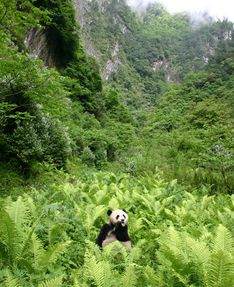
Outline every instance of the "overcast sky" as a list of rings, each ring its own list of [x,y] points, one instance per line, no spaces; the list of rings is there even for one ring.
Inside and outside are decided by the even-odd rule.
[[[152,2],[157,2],[161,3],[166,7],[167,11],[171,13],[182,12],[187,11],[192,13],[195,12],[203,12],[208,11],[210,15],[214,17],[215,19],[220,18],[218,19],[223,20],[223,18],[227,18],[234,23],[234,0],[221,0],[223,1],[217,0],[161,0],[157,1],[151,0],[127,0],[130,6],[132,4],[138,5],[142,3],[147,7],[147,3]]]

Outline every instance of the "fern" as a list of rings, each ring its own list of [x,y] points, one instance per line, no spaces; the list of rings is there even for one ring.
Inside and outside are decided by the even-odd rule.
[[[73,281],[74,281],[74,285],[72,286],[77,287],[88,287],[91,286],[86,283],[87,282],[83,282],[81,283],[80,281],[76,276]]]
[[[85,276],[90,280],[98,287],[109,286],[111,286],[110,282],[111,276],[111,274],[110,269],[111,271],[110,265],[108,262],[100,261],[99,262],[97,261],[95,256],[90,254],[87,250],[85,257],[85,265],[84,263],[85,271]]]
[[[155,272],[153,268],[147,265],[147,266],[143,268],[143,272],[144,276],[149,284],[151,286],[155,286],[160,287],[164,286],[164,276],[162,271],[158,269],[156,273]]]
[[[65,242],[57,243],[57,244],[53,246],[49,246],[47,250],[43,250],[45,251],[39,253],[38,256],[37,262],[38,268],[47,268],[50,264],[54,264],[57,260],[60,255],[64,253],[66,248],[70,243],[70,241]]]
[[[5,246],[8,255],[8,259],[9,259],[11,266],[13,263],[13,259],[19,257],[20,249],[22,248],[21,239],[21,238],[18,231],[15,227],[15,224],[6,211],[2,210],[0,213],[0,242],[2,242]]]
[[[87,216],[85,222],[85,227],[86,225],[88,229],[92,227],[94,224],[94,223],[98,217],[102,215],[106,210],[106,206],[102,206],[103,205],[99,206],[95,206],[97,207],[91,206],[87,206],[86,213],[87,211]]]
[[[234,263],[233,259],[230,255],[225,252],[221,250],[220,250],[214,254],[211,255],[208,267],[207,278],[207,283],[208,286],[221,287],[233,286],[234,282]],[[230,278],[232,283],[231,285],[227,285],[227,282],[231,283],[230,282]]]
[[[128,257],[126,263],[131,264],[132,264],[138,260],[141,256],[142,253],[140,247],[136,246],[134,246],[131,251],[130,253],[129,251]]]
[[[74,202],[75,209],[77,210],[78,215],[82,217],[84,222],[84,226],[85,226],[88,232],[89,232],[92,227],[94,226],[94,223],[98,217],[102,216],[105,212],[107,208],[105,207],[107,206],[99,205],[101,206],[96,206],[92,204],[89,205],[89,204],[84,207],[85,206],[80,206]]]
[[[39,284],[38,287],[58,287],[62,286],[63,275],[62,277],[62,275],[60,276],[59,277],[47,280],[44,282]]]
[[[103,259],[104,254],[108,254],[107,251],[109,250],[109,246],[108,244],[102,252],[100,252],[99,246],[95,243],[91,241],[86,239],[85,242],[88,250],[93,253],[98,261],[104,260]],[[109,251],[110,252],[111,252],[113,248]]]
[[[42,215],[37,218],[37,219],[30,228],[28,226],[24,228],[24,236],[21,236],[24,238],[24,242],[23,240],[22,245],[20,251],[20,257],[22,257],[24,256],[24,252],[28,249],[30,245],[30,242],[31,240],[33,244],[33,236],[36,237],[36,236],[34,232],[37,225],[41,219],[43,215]]]
[[[214,252],[220,250],[225,251],[234,255],[234,241],[232,236],[228,229],[224,227],[224,226],[220,224],[218,227],[216,235],[213,246]]]
[[[208,285],[209,284],[212,286],[229,286],[226,284],[230,284],[230,280],[234,285],[234,242],[233,238],[231,234],[223,225],[219,225],[217,231],[215,238],[213,242],[213,251],[210,257],[207,274]]]
[[[172,270],[174,274],[179,280],[180,282],[184,284],[184,286],[189,287],[191,287],[191,285],[189,285],[188,280],[189,282],[189,278],[185,278],[189,276],[183,276],[177,272],[173,269]]]
[[[125,271],[122,276],[120,280],[120,282],[119,286],[128,287],[135,286],[136,282],[137,282],[137,278],[134,267],[133,265],[130,265],[125,268]]]
[[[33,234],[31,238],[31,251],[33,255],[35,267],[36,265],[39,260],[39,259],[43,257],[43,253],[44,251],[42,242],[39,240],[36,234]]]
[[[119,209],[119,202],[115,197],[113,198],[109,201],[108,206],[111,210]]]
[[[5,273],[4,277],[5,277],[4,283],[4,287],[20,287],[19,280],[13,276],[11,272],[8,269]]]
[[[190,250],[189,249],[189,254],[198,265],[205,264],[206,264],[210,255],[210,252],[208,247],[205,242],[191,238],[192,237],[187,237],[186,240],[187,243]]]
[[[29,214],[28,209],[26,205],[21,196],[19,196],[17,200],[14,202],[10,202],[12,203],[5,207],[7,208],[5,209],[14,222],[17,229],[20,229],[21,225],[27,223],[29,220]]]

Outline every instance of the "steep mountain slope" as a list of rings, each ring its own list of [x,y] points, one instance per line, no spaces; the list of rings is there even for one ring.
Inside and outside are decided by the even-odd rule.
[[[146,106],[154,104],[157,99],[167,88],[169,83],[174,82],[176,83],[181,81],[187,73],[200,71],[208,62],[209,58],[213,55],[215,50],[219,43],[231,38],[233,28],[233,24],[227,21],[219,22],[215,22],[207,16],[207,22],[197,28],[188,14],[178,14],[170,15],[161,4],[153,4],[149,6],[145,12],[139,15],[132,12],[130,8],[124,0],[100,1],[93,0],[92,2],[84,1],[75,1],[75,6],[77,10],[76,16],[81,27],[82,38],[86,51],[95,58],[99,62],[102,78],[120,91],[124,96],[126,102],[130,105],[134,105],[137,107],[144,105]]]

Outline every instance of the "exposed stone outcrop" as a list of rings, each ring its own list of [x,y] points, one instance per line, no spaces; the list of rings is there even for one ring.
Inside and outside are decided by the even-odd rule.
[[[44,61],[45,65],[49,67],[53,67],[55,66],[54,62],[52,58],[52,54],[47,44],[46,35],[45,30],[41,30],[37,28],[31,28],[28,33],[24,41],[25,46],[31,51],[29,52],[35,56],[35,57],[40,59]]]
[[[103,63],[101,50],[100,52],[87,36],[87,30],[88,32],[90,27],[91,21],[87,15],[90,11],[89,4],[90,0],[74,0],[74,7],[76,10],[76,15],[77,21],[81,28],[81,40],[87,53],[96,59],[100,66],[100,73],[103,79],[103,80],[107,80],[112,72],[117,71],[119,66],[121,62],[118,57],[119,49],[118,41],[116,41],[115,47],[111,51],[111,58],[107,59],[105,63]],[[108,4],[110,4],[110,0],[95,0],[96,3],[100,12],[104,12]],[[119,20],[118,17],[113,16],[116,24]],[[124,26],[122,30],[123,33],[127,32],[127,28]]]

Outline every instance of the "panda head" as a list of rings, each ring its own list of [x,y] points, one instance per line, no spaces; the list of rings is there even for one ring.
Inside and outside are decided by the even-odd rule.
[[[108,210],[107,214],[111,217],[110,218],[109,222],[114,225],[118,222],[121,222],[121,226],[123,227],[126,226],[126,225],[128,221],[128,216],[125,209],[122,210],[118,209],[113,211],[109,210]]]

